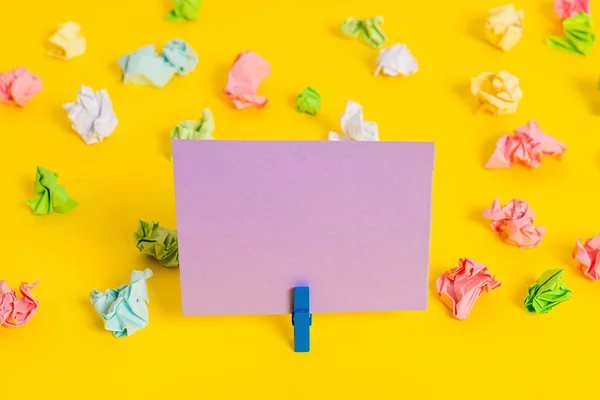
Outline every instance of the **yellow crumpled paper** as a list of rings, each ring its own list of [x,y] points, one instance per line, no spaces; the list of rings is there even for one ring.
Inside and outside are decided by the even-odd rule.
[[[491,9],[486,23],[487,38],[493,45],[505,51],[512,49],[521,38],[523,34],[524,28],[523,22],[524,18],[524,10],[516,10],[512,4],[507,5]]]
[[[523,92],[519,86],[519,78],[506,71],[501,71],[498,73],[484,72],[472,79],[471,86],[471,91],[481,106],[482,109],[495,115],[506,115],[515,113],[518,105],[523,96]]]
[[[60,25],[58,30],[50,39],[50,43],[55,46],[55,47],[48,52],[52,56],[63,59],[68,59],[82,55],[85,51],[86,47],[86,39],[81,35],[80,31],[81,29],[79,25],[73,22],[67,22]]]

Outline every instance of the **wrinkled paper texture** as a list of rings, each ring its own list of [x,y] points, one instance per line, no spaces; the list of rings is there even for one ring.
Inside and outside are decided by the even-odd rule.
[[[592,238],[588,239],[583,245],[578,238],[572,254],[574,259],[578,261],[579,265],[579,269],[583,272],[586,277],[595,281],[599,279],[600,275],[600,233]]]
[[[511,50],[523,36],[524,26],[524,10],[516,10],[512,4],[507,5],[491,9],[488,13],[489,14],[486,25],[487,38],[493,45],[505,51]]]
[[[571,290],[567,288],[564,284],[560,283],[564,273],[564,269],[556,269],[544,272],[541,276],[528,290],[528,294],[524,302],[525,309],[530,312],[534,312],[539,314],[543,313],[547,313],[560,303],[571,299]]]
[[[34,191],[36,197],[29,199],[27,203],[32,209],[35,214],[49,214],[53,212],[66,213],[76,208],[80,204],[75,200],[70,198],[64,186],[58,183],[58,174],[45,168],[38,166],[36,170],[36,178],[34,182]]]
[[[228,75],[228,82],[224,93],[234,104],[239,109],[241,109],[252,106],[263,108],[268,102],[267,98],[257,93],[258,88],[262,81],[266,79],[270,74],[271,70],[270,64],[264,59],[256,53],[249,51],[238,54]]]
[[[177,231],[168,229],[160,226],[158,222],[154,221],[150,223],[144,221],[140,219],[138,223],[137,231],[133,234],[136,241],[136,246],[141,253],[152,256],[161,264],[166,267],[179,267],[178,240]]]
[[[199,121],[185,120],[180,122],[171,130],[170,137],[172,139],[197,140],[214,140],[213,133],[215,126],[213,115],[210,109],[207,108],[203,110],[203,116]],[[171,154],[171,161],[172,159],[172,152]]]
[[[4,103],[17,105],[24,108],[29,102],[42,88],[42,80],[25,68],[21,67],[18,67],[5,73],[0,73],[0,103]]]
[[[109,289],[104,292],[100,292],[95,289],[90,293],[90,300],[95,309],[102,318],[104,322],[105,329],[112,332],[115,338],[126,336],[130,336],[137,331],[145,327],[149,321],[149,313],[147,305],[149,302],[146,280],[153,276],[151,269],[146,269],[143,271],[134,270],[131,275],[129,285],[124,284],[115,289]]]
[[[87,145],[99,143],[112,134],[118,123],[116,116],[113,110],[112,104],[106,88],[96,92],[92,89],[81,84],[77,97],[77,101],[65,103],[63,107],[68,113],[68,117],[72,123],[72,128],[77,131]]]
[[[514,130],[514,135],[504,134],[497,143],[495,151],[485,165],[485,168],[493,169],[504,168],[510,168],[515,162],[530,168],[537,168],[540,164],[542,156],[550,156],[557,159],[561,159],[567,149],[565,145],[549,135],[543,132],[536,121],[530,120],[527,124]]]
[[[182,20],[195,21],[198,19],[199,12],[202,7],[202,0],[174,0],[174,8],[169,13],[166,18],[167,21],[178,21]]]
[[[515,113],[519,103],[522,99],[523,93],[519,85],[519,79],[515,76],[506,71],[501,71],[497,73],[484,72],[472,79],[471,86],[471,91],[480,105],[480,108],[495,115],[506,115]]]
[[[340,25],[341,31],[346,35],[354,38],[358,38],[361,42],[371,47],[376,48],[381,47],[386,41],[386,36],[382,27],[384,17],[378,16],[363,19],[357,19],[353,17],[349,18]]]
[[[121,57],[118,62],[123,72],[123,83],[127,83],[160,87],[165,86],[175,74],[182,76],[186,75],[195,69],[198,62],[198,58],[194,50],[185,42],[179,39],[174,39],[167,42],[160,55],[155,53],[155,45],[149,45],[142,47],[135,52]]]
[[[86,49],[86,39],[81,35],[80,31],[81,29],[79,25],[73,22],[67,22],[60,25],[58,30],[50,39],[50,43],[55,47],[49,51],[49,55],[66,60],[82,55]]]
[[[547,38],[546,42],[548,46],[573,53],[583,56],[587,56],[592,50],[595,43],[596,34],[592,30],[593,25],[591,17],[587,14],[581,12],[562,21],[565,37],[552,36]]]
[[[546,230],[544,227],[536,227],[532,225],[535,219],[534,212],[526,202],[522,200],[514,199],[501,208],[499,200],[496,198],[489,209],[484,210],[483,217],[492,220],[491,229],[497,232],[503,241],[508,244],[518,246],[522,248],[532,248],[538,245],[541,241]]]
[[[500,282],[496,281],[486,266],[468,258],[461,258],[459,261],[459,267],[453,269],[449,272],[446,272],[437,279],[437,290],[443,303],[447,305],[452,311],[454,316],[460,320],[465,320],[471,311],[476,301],[483,292],[488,292],[500,286]]]
[[[24,325],[29,321],[38,309],[39,303],[31,294],[31,290],[37,285],[37,281],[31,284],[21,283],[19,289],[22,297],[17,297],[16,293],[4,280],[0,280],[0,325],[7,327],[16,327]]]
[[[573,17],[582,12],[591,15],[590,6],[590,0],[556,0],[553,5],[556,12],[561,21],[567,18]]]
[[[316,89],[309,87],[305,87],[301,93],[296,96],[296,102],[297,110],[303,113],[307,113],[311,115],[316,115],[320,109],[321,105],[321,99],[320,95]]]
[[[344,135],[331,131],[329,133],[329,141],[345,141],[349,140],[362,141],[379,141],[377,123],[364,120],[362,107],[357,103],[348,99],[345,111],[340,118],[342,131],[346,134]]]
[[[391,76],[415,74],[418,70],[418,64],[406,45],[397,43],[387,48],[381,49],[376,61],[376,68],[374,74],[376,77],[380,74]]]

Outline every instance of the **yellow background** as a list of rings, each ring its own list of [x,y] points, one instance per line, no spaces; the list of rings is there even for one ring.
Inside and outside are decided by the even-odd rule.
[[[484,42],[483,25],[487,10],[504,3],[490,0],[429,2],[333,0],[240,1],[206,0],[199,22],[164,23],[171,2],[159,0],[64,0],[25,2],[0,0],[3,22],[0,27],[0,72],[22,65],[43,78],[43,89],[25,109],[0,104],[0,207],[3,225],[0,277],[15,287],[21,281],[41,281],[33,293],[40,301],[39,311],[25,328],[0,329],[0,349],[3,361],[0,397],[46,398],[53,392],[65,398],[125,398],[264,399],[526,398],[596,398],[597,330],[600,313],[600,283],[585,279],[570,256],[577,237],[588,238],[599,232],[598,191],[600,137],[597,127],[600,93],[596,93],[600,48],[585,58],[546,47],[544,38],[561,30],[549,0],[514,2],[525,11],[526,35],[510,53],[503,53]],[[326,140],[328,130],[340,131],[339,118],[349,98],[363,105],[366,119],[377,122],[382,140],[436,141],[429,311],[314,315],[311,353],[294,354],[290,316],[182,317],[178,269],[166,269],[137,252],[132,235],[139,217],[176,228],[172,167],[168,159],[170,128],[182,119],[198,119],[206,106],[214,111],[217,139],[272,140]],[[92,289],[104,290],[127,282],[132,269],[152,268],[155,274],[149,281],[151,324],[129,338],[115,339],[106,331],[87,298]],[[171,38],[183,38],[197,51],[200,61],[194,73],[174,79],[163,89],[121,84],[117,58],[151,42],[160,48]],[[539,121],[541,128],[569,146],[563,161],[545,158],[538,169],[483,170],[498,137],[531,120]],[[456,321],[434,291],[434,279],[466,256],[486,264],[504,285],[480,298],[467,321]],[[419,63],[419,72],[409,77],[372,77],[377,50],[339,36],[338,23],[350,17],[384,16],[388,43],[407,43]],[[538,248],[522,250],[503,244],[479,215],[498,195],[503,204],[515,197],[529,201],[547,234]],[[71,127],[62,103],[74,100],[81,83],[96,89],[107,88],[119,120],[118,129],[103,143],[87,147]],[[258,90],[270,99],[265,109],[235,110],[223,96],[228,70],[238,51],[253,50],[271,62],[273,72]],[[524,95],[517,114],[501,118],[475,113],[469,80],[480,72],[504,70],[519,76]],[[80,207],[67,215],[34,216],[28,206],[37,164],[57,172],[70,195],[81,202]],[[566,268],[564,283],[573,290],[573,298],[546,315],[529,314],[521,307],[528,288],[545,269]],[[68,19],[80,24],[89,46],[84,56],[64,62],[46,56],[47,39]],[[324,107],[316,118],[296,111],[293,97],[308,84],[320,90]]]

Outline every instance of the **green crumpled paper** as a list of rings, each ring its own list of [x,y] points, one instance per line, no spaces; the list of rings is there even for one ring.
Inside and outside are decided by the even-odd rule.
[[[321,100],[320,95],[316,89],[309,87],[305,87],[301,93],[296,96],[297,111],[307,113],[315,116],[317,114],[321,106]]]
[[[549,270],[543,273],[539,279],[528,290],[528,294],[524,302],[525,309],[530,312],[541,313],[547,313],[555,306],[570,299],[572,291],[560,282],[564,273],[564,269],[557,269],[555,270]]]
[[[212,134],[214,130],[215,126],[213,115],[210,109],[207,108],[203,110],[203,116],[198,122],[191,120],[180,121],[172,130],[170,136],[171,139],[200,140],[213,140],[214,138]],[[171,154],[171,161],[172,159],[172,152]]]
[[[588,55],[594,46],[596,34],[590,30],[592,30],[593,23],[591,18],[587,13],[581,12],[574,16],[563,20],[563,29],[566,37],[559,37],[555,36],[547,38],[546,42],[548,46],[559,49],[575,53],[584,56]]]
[[[76,208],[79,204],[76,200],[70,198],[64,186],[58,183],[58,174],[45,168],[38,166],[36,172],[36,179],[34,183],[34,191],[37,196],[28,200],[27,203],[32,209],[35,214],[49,214],[53,212],[66,213]]]
[[[383,17],[378,16],[362,19],[358,19],[351,17],[342,23],[340,27],[343,33],[358,39],[362,42],[372,47],[377,48],[382,46],[386,41],[386,36],[381,26],[383,22]]]
[[[165,267],[176,267],[179,265],[178,242],[177,230],[172,230],[159,226],[159,223],[155,221],[148,223],[141,219],[138,221],[138,227],[134,235],[136,242],[136,246],[141,253],[149,255],[155,258]]]
[[[202,6],[202,0],[174,0],[174,8],[169,13],[166,18],[167,21],[178,21],[182,20],[195,21],[198,19],[198,15],[200,10]]]

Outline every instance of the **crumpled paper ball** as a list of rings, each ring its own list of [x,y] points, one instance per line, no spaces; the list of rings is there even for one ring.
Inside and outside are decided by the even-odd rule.
[[[489,292],[494,289],[501,286],[485,265],[468,258],[461,258],[459,261],[459,266],[443,274],[437,279],[436,284],[438,293],[442,302],[450,308],[457,319],[464,320],[468,317],[477,299],[485,292]]]
[[[109,289],[104,292],[100,292],[95,289],[91,292],[89,298],[94,308],[103,320],[105,329],[112,332],[115,338],[130,336],[134,333],[146,327],[149,322],[149,312],[148,308],[149,298],[146,280],[153,276],[153,272],[149,268],[142,271],[134,270],[130,277],[130,285],[124,284],[115,289]]]
[[[568,18],[573,17],[582,12],[589,15],[591,14],[590,7],[590,0],[556,0],[553,5],[554,8],[561,21]]]
[[[4,280],[0,280],[0,325],[10,328],[25,325],[33,316],[38,308],[40,302],[31,295],[31,290],[37,285],[37,281],[31,284],[21,283],[19,289],[22,297],[18,298],[15,292]]]
[[[239,109],[254,106],[262,108],[267,104],[268,100],[266,96],[259,95],[257,91],[262,81],[270,75],[271,69],[269,62],[257,54],[251,51],[245,51],[238,54],[234,61],[228,76],[228,81],[224,93],[233,103]]]
[[[389,76],[408,75],[418,72],[418,63],[406,45],[398,43],[387,48],[381,49],[376,60],[376,68],[374,74],[376,76],[382,73]]]
[[[507,244],[518,246],[521,248],[532,248],[537,246],[541,241],[546,231],[546,227],[541,227],[533,226],[535,216],[533,211],[526,201],[514,199],[507,204],[501,207],[499,200],[496,198],[490,207],[483,212],[483,217],[492,220],[491,229],[499,234],[500,238]]]
[[[171,130],[170,137],[172,139],[197,140],[214,140],[213,133],[215,127],[215,123],[213,115],[210,109],[206,108],[203,111],[203,115],[199,121],[187,120],[182,121],[176,124],[176,126]],[[171,161],[172,159],[172,152],[171,154]]]
[[[523,93],[519,85],[519,78],[506,71],[501,71],[498,73],[484,72],[472,79],[471,86],[471,92],[476,98],[482,109],[495,115],[506,115],[515,113],[519,103],[522,99]]]
[[[557,159],[561,159],[567,148],[564,144],[542,131],[537,122],[531,119],[526,125],[516,128],[513,136],[507,134],[502,136],[497,143],[495,151],[485,165],[485,168],[510,168],[515,162],[531,168],[537,168],[540,164],[543,156],[550,156]]]
[[[316,115],[320,109],[321,105],[321,98],[319,92],[315,89],[311,87],[305,87],[301,93],[296,96],[296,101],[297,111],[304,113],[307,113],[311,115]]]
[[[57,47],[49,51],[49,55],[63,59],[70,59],[81,55],[85,52],[86,46],[86,39],[81,35],[80,31],[81,29],[79,25],[73,22],[67,22],[60,25],[57,33],[50,38],[50,43]]]
[[[42,80],[25,68],[21,67],[18,67],[5,73],[0,73],[0,103],[14,104],[22,107],[26,106],[33,96],[37,94],[42,89]]]
[[[380,48],[386,41],[386,36],[382,27],[383,21],[383,17],[379,16],[375,16],[364,19],[359,19],[352,17],[350,17],[340,25],[341,31],[348,36],[357,38],[362,42],[373,48]]]
[[[489,10],[489,14],[486,25],[487,38],[493,45],[505,51],[512,49],[521,38],[523,34],[524,28],[523,24],[524,14],[524,10],[516,10],[512,3],[504,6],[499,7]]]
[[[65,187],[58,183],[58,174],[48,169],[38,166],[36,169],[36,178],[34,182],[34,190],[36,197],[29,199],[27,203],[35,214],[42,215],[49,214],[54,212],[63,213],[69,212],[79,206],[79,202],[71,198],[68,194]]]
[[[181,20],[196,21],[198,18],[199,12],[202,7],[202,0],[174,0],[174,8],[169,13],[166,18],[167,21],[177,21]]]
[[[165,86],[175,74],[183,76],[194,70],[198,62],[198,57],[194,50],[185,42],[179,39],[174,39],[167,42],[160,55],[155,53],[155,45],[143,46],[133,53],[120,57],[118,62],[123,72],[123,83],[127,83],[160,87]]]
[[[76,102],[69,102],[64,104],[63,108],[68,111],[68,117],[72,122],[72,128],[77,131],[87,145],[98,143],[110,136],[117,126],[118,121],[113,110],[112,104],[107,91],[103,89],[95,93],[92,89],[80,84],[80,89],[78,93]]]
[[[585,244],[582,244],[578,238],[572,254],[573,258],[577,260],[579,264],[579,268],[585,276],[592,280],[597,281],[600,277],[600,234],[586,240]]]
[[[141,253],[152,256],[161,263],[164,267],[179,267],[178,238],[177,231],[168,229],[164,227],[160,226],[158,222],[154,221],[150,223],[140,219],[138,223],[138,227],[134,235],[136,246]]]
[[[376,122],[368,121],[364,120],[363,110],[361,105],[352,100],[348,100],[345,111],[340,118],[341,127],[344,134],[340,134],[331,130],[328,136],[329,141],[379,141],[378,127]]]
[[[555,269],[544,272],[533,285],[529,287],[527,296],[524,302],[525,309],[529,312],[534,312],[538,314],[548,313],[556,306],[561,303],[571,299],[571,290],[565,285],[560,282],[564,273],[564,269]]]

